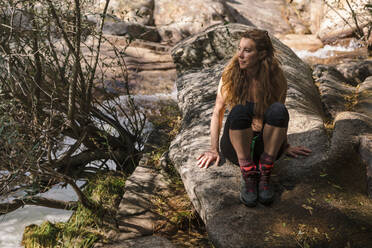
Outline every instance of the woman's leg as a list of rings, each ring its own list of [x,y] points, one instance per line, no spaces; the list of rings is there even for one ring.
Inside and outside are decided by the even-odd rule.
[[[233,147],[237,155],[238,161],[245,160],[251,161],[252,159],[250,153],[251,142],[253,137],[253,132],[251,128],[246,128],[244,129],[236,129],[238,130],[230,129],[229,132],[230,140]]]
[[[243,161],[247,161],[251,162],[250,151],[251,142],[253,134],[251,127],[253,115],[253,107],[250,107],[250,105],[240,105],[240,104],[233,107],[228,117],[229,124],[228,129],[229,138],[232,146],[236,154],[240,166],[242,166]]]
[[[279,151],[283,144],[287,138],[287,131],[289,119],[289,115],[287,110],[283,103],[276,102],[269,107],[264,116],[263,140],[264,146],[264,152],[261,154],[259,162],[259,167],[261,174],[259,185],[259,200],[264,203],[271,203],[274,197],[274,192],[269,184],[270,176],[272,170],[274,166],[274,162],[277,157]]]
[[[282,145],[286,140],[287,136],[287,127],[279,127],[268,124],[265,124],[263,130],[264,151],[266,154],[273,158],[277,158],[278,153]]]
[[[234,150],[242,173],[241,180],[241,185],[240,198],[242,202],[246,205],[251,207],[255,206],[258,198],[257,193],[258,178],[259,174],[256,164],[252,160],[250,153],[251,141],[252,141],[253,133],[251,128],[253,113],[253,106],[247,105],[236,105],[231,111],[228,117],[227,124],[228,130],[223,130],[228,132],[229,140]]]

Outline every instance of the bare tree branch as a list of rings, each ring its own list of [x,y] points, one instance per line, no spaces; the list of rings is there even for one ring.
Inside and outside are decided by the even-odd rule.
[[[32,205],[41,206],[59,209],[70,210],[76,210],[77,206],[77,202],[75,201],[63,201],[51,199],[46,198],[38,196],[29,196],[31,197],[26,197],[22,199],[17,199],[10,201],[12,202],[4,203],[0,203],[0,215],[8,213],[26,205]]]

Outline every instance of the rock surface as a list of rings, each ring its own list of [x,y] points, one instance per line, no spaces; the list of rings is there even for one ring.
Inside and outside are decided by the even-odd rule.
[[[105,34],[121,36],[127,35],[133,39],[138,39],[155,42],[159,42],[160,41],[160,37],[155,27],[146,26],[138,23],[133,23],[121,21],[119,22],[113,22],[105,23],[103,29],[103,31]]]
[[[324,1],[320,0],[315,0],[322,3],[320,4],[321,8],[312,8],[313,15],[318,16],[316,17],[320,18],[319,24],[320,22],[319,29],[313,30],[313,33],[317,34],[321,40],[326,42],[333,41],[339,38],[350,36],[352,36],[354,31],[356,30],[356,26],[353,17],[352,11],[354,12],[356,17],[358,21],[358,25],[362,28],[364,27],[370,18],[370,15],[365,7],[365,5],[369,3],[369,0],[362,0],[348,1],[350,4],[350,8],[348,5],[346,0],[337,1],[329,0]]]
[[[180,0],[156,0],[154,12],[154,18],[155,22],[163,41],[174,44],[183,39],[193,34],[195,34],[203,30],[209,26],[218,23],[223,23],[227,21],[234,21],[234,19],[225,7],[223,1],[203,0],[204,1],[196,0],[190,0],[186,1]]]
[[[237,24],[212,27],[199,34],[182,41],[171,52],[177,67],[178,76],[177,80],[178,98],[180,108],[183,114],[182,130],[171,145],[170,157],[181,175],[190,198],[206,225],[210,239],[215,247],[297,247],[296,237],[299,226],[311,226],[317,230],[322,226],[322,230],[328,234],[329,239],[320,236],[312,241],[311,247],[317,247],[327,244],[331,247],[342,247],[349,241],[328,229],[331,223],[337,226],[339,233],[345,233],[352,228],[360,229],[365,223],[354,216],[349,216],[340,208],[323,200],[333,189],[329,180],[318,177],[325,171],[335,169],[335,174],[347,171],[348,177],[359,182],[348,183],[348,190],[360,195],[366,182],[357,178],[363,177],[362,168],[351,169],[343,163],[347,161],[344,157],[342,163],[331,160],[328,152],[340,150],[335,146],[331,149],[323,124],[324,113],[322,108],[319,94],[312,80],[310,68],[295,56],[290,49],[272,37],[273,43],[276,49],[289,85],[286,104],[290,112],[289,141],[292,145],[305,145],[314,151],[309,157],[296,159],[282,159],[276,163],[273,179],[277,193],[277,198],[273,205],[268,208],[260,205],[255,208],[246,208],[239,200],[239,169],[224,159],[219,166],[214,165],[207,170],[199,168],[196,164],[196,157],[202,152],[210,148],[209,125],[216,94],[217,85],[226,62],[233,54],[239,33],[251,27]],[[335,144],[338,138],[341,146],[344,139],[353,138],[353,132],[343,136],[342,117],[336,125],[338,131],[330,144]],[[358,247],[372,243],[372,237],[365,232],[360,237],[350,236],[349,240]],[[365,134],[370,132],[365,120],[366,116],[361,116],[358,127],[363,128]],[[340,177],[336,176],[334,185],[344,185]],[[309,196],[309,192],[313,192],[312,200],[306,200]],[[355,147],[353,147],[353,155],[357,155]],[[364,218],[372,219],[370,214]],[[316,223],[312,222],[316,215]],[[357,144],[353,140],[350,144]],[[290,222],[292,227],[287,227]]]
[[[126,51],[122,54],[128,71],[128,83],[132,94],[146,95],[163,94],[171,94],[174,90],[174,81],[176,77],[176,71],[175,66],[169,53],[171,47],[167,45],[141,40],[136,40],[132,42],[128,41],[127,37],[109,35],[105,35],[104,40],[101,45],[101,57],[108,66],[104,67],[105,75],[105,79],[101,82],[97,83],[98,89],[118,95],[127,94],[125,82],[125,78],[120,67],[114,59],[116,58],[111,44],[115,45],[118,51]],[[94,47],[98,44],[94,40],[90,38],[85,43],[87,47]],[[90,49],[83,47],[84,56],[89,57],[91,53]]]
[[[372,115],[372,76],[368,76],[363,83],[359,84],[359,86],[356,93],[357,93],[358,97],[357,102],[354,108],[358,112],[366,114],[366,115],[371,117]]]
[[[170,241],[162,237],[152,236],[154,233],[157,221],[163,218],[153,210],[153,202],[157,193],[168,188],[168,184],[164,176],[160,173],[152,166],[147,161],[149,155],[142,157],[139,165],[131,176],[127,179],[125,187],[125,192],[122,200],[119,206],[117,219],[119,232],[111,234],[110,238],[113,242],[110,244],[97,244],[96,247],[117,248],[121,247],[125,248],[128,247],[139,248],[148,247],[171,248],[175,247]]]
[[[277,38],[283,43],[292,49],[295,50],[315,51],[323,47],[323,44],[320,39],[315,36],[317,35],[291,34],[278,34],[274,36]]]
[[[108,9],[108,13],[118,16],[121,20],[130,22],[134,22],[145,25],[153,25],[154,23],[153,18],[154,0],[138,0],[134,1],[130,0],[111,0]],[[98,10],[101,11],[103,10],[106,0],[97,0],[96,5]]]
[[[371,60],[367,60],[365,61],[349,61],[346,63],[342,63],[337,65],[336,67],[342,74],[351,85],[355,86],[359,84],[365,80],[368,77],[372,75],[372,62]]]
[[[319,65],[314,68],[313,75],[316,83],[318,86],[322,102],[327,115],[333,119],[334,119],[339,112],[346,111],[351,102],[356,89],[353,87],[347,84],[347,80],[337,69],[332,66],[323,65]]]
[[[111,248],[146,248],[150,247],[163,248],[175,248],[175,247],[170,241],[165,238],[157,236],[147,236],[143,237],[134,239],[129,239],[115,246],[116,245],[108,246]]]
[[[244,24],[253,23],[256,27],[267,30],[274,34],[279,33],[283,34],[291,32],[292,28],[289,21],[285,18],[285,11],[287,3],[285,1],[277,0],[260,1],[250,0],[236,0],[232,1],[226,1],[226,3],[229,8],[230,12],[235,13],[236,22]]]

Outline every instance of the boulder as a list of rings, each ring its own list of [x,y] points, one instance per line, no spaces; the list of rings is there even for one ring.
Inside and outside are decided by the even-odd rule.
[[[357,92],[358,97],[356,105],[354,106],[355,110],[355,111],[366,114],[368,116],[372,116],[372,76],[366,78],[364,82],[358,85]]]
[[[244,24],[251,23],[257,27],[263,29],[267,30],[275,34],[280,34],[293,33],[293,29],[297,26],[301,25],[295,15],[291,15],[288,11],[288,4],[286,1],[276,0],[254,1],[256,0],[235,0],[233,1],[226,1],[226,4],[230,12],[234,14],[236,22]],[[300,31],[299,33],[305,33]]]
[[[318,87],[320,94],[322,103],[327,114],[330,118],[334,119],[339,112],[345,111],[352,106],[353,95],[355,94],[355,88],[348,85],[346,79],[337,69],[332,66],[326,65],[318,65],[314,67],[313,76]]]
[[[338,64],[336,68],[341,68],[344,75],[333,66],[321,65],[317,65],[314,70],[313,75],[318,86],[324,108],[329,113],[329,117],[332,121],[334,130],[332,134],[331,147],[329,155],[329,159],[335,161],[345,161],[345,156],[352,161],[352,164],[359,164],[355,161],[361,160],[362,167],[366,167],[367,185],[367,192],[370,198],[372,198],[372,121],[371,117],[372,115],[372,77],[365,78],[365,82],[358,84],[356,88],[344,83],[348,81],[356,82],[360,77],[360,71],[364,72],[361,76],[368,75],[364,70],[360,70],[362,66],[358,67],[353,63]],[[356,63],[363,65],[368,65],[368,61]],[[343,112],[347,110],[356,112]],[[348,80],[343,76],[348,76]]]
[[[350,84],[354,86],[364,81],[367,77],[372,76],[372,62],[371,60],[368,60],[364,61],[349,61],[346,63],[342,63],[337,65],[336,67],[343,75]]]
[[[144,25],[154,25],[153,15],[154,5],[154,0],[138,0],[134,1],[130,0],[111,0],[109,5],[108,12],[110,14],[118,16],[122,21],[138,23]],[[98,0],[96,4],[96,10],[102,11],[105,5],[106,0]]]
[[[369,197],[372,198],[372,135],[368,135],[360,136],[360,141],[359,150],[360,158],[365,165],[366,166],[367,184],[367,192]]]
[[[323,47],[323,44],[320,39],[315,36],[317,35],[307,34],[279,34],[274,36],[279,39],[279,40],[289,47],[294,50],[300,51],[302,50],[309,51],[313,52]]]
[[[356,166],[360,166],[366,173],[366,177],[359,177],[360,184],[367,193],[370,198],[372,198],[372,131],[372,123],[371,112],[367,115],[355,112],[341,112],[336,117],[334,121],[335,129],[332,136],[331,147],[329,154],[329,159],[333,161],[346,161],[347,167],[350,172]]]
[[[366,26],[370,18],[370,14],[364,6],[370,2],[367,0],[359,0],[349,1],[343,0],[339,1],[327,0],[316,0],[311,2],[311,9],[310,13],[312,22],[311,29],[312,33],[318,35],[323,42],[328,43],[337,40],[337,39],[354,35],[356,27],[352,12],[354,12],[359,26],[361,30]],[[349,7],[347,2],[351,3]]]
[[[225,6],[224,1],[202,0],[204,1],[196,0],[190,0],[186,1],[180,0],[157,0],[155,4],[154,15],[154,20],[157,27],[162,38],[162,40],[174,44],[183,39],[191,35],[199,32],[209,26],[217,23],[234,22],[234,19]]]
[[[104,34],[114,35],[121,36],[127,35],[132,38],[135,39],[140,39],[148,41],[156,42],[160,41],[160,37],[158,32],[155,27],[147,26],[137,23],[133,23],[121,21],[119,22],[108,22],[104,24],[103,31]]]

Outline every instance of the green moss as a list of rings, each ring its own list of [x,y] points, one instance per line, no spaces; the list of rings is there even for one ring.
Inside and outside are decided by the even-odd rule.
[[[39,226],[35,225],[30,225],[26,227],[23,235],[23,239],[22,244],[26,247],[33,248],[37,248],[41,247],[45,248],[54,247],[56,246],[57,238],[60,232],[60,229],[54,224],[48,221],[46,221]]]
[[[77,209],[67,223],[56,223],[44,222],[41,226],[31,225],[25,228],[22,243],[26,248],[57,247],[68,247],[85,248],[92,247],[95,242],[103,238],[111,227],[106,223],[110,221],[114,218],[116,208],[124,192],[125,178],[108,174],[101,174],[90,180],[83,193],[85,193],[95,206],[95,210],[87,209],[80,203]]]

